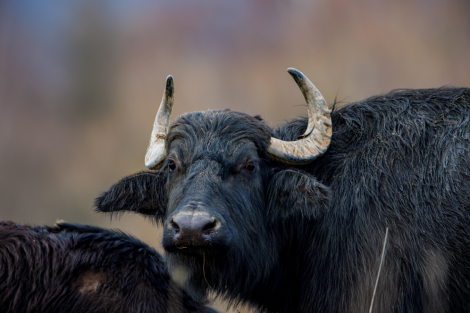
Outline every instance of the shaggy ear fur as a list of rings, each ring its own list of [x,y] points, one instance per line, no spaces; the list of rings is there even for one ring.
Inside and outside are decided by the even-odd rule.
[[[94,204],[94,209],[98,212],[103,212],[114,213],[127,211],[142,214],[148,216],[153,216],[157,218],[157,221],[161,221],[165,214],[167,203],[167,199],[165,187],[166,179],[163,174],[156,172],[141,172],[126,177],[117,182],[95,199]]]
[[[291,217],[310,218],[314,218],[329,204],[331,197],[331,192],[328,187],[318,182],[315,177],[303,171],[296,169],[285,169],[274,174],[271,178],[269,183],[267,196],[268,210],[268,216],[273,221],[279,219],[285,219]]]

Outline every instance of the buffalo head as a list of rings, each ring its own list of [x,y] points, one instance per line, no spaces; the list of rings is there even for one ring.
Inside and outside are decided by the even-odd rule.
[[[329,146],[332,129],[329,109],[322,95],[302,73],[294,69],[288,69],[305,97],[308,109],[308,119],[299,120],[295,128],[270,129],[260,117],[226,110],[187,113],[177,117],[173,124],[168,125],[174,99],[173,77],[168,76],[164,95],[155,122],[144,163],[150,171],[138,173],[124,178],[95,200],[95,208],[101,212],[131,211],[153,217],[164,226],[163,245],[171,269],[182,269],[185,274],[184,284],[194,296],[203,296],[209,288],[222,295],[240,297],[241,292],[248,292],[266,277],[270,277],[278,262],[291,262],[288,251],[293,248],[290,241],[296,241],[297,230],[315,225],[310,222],[325,208],[329,198],[329,190],[301,167],[323,154]],[[288,273],[279,273],[279,279]]]

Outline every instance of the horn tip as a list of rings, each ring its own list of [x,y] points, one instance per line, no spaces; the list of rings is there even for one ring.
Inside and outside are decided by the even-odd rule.
[[[171,75],[169,75],[166,80],[165,95],[169,97],[172,97],[174,92],[174,83],[173,76]]]
[[[288,73],[294,76],[294,75],[297,76],[303,76],[301,72],[298,70],[294,68],[290,67],[287,70]]]
[[[305,80],[305,78],[306,78],[304,74],[298,70],[294,68],[288,68],[287,71],[294,79],[295,80],[299,83],[301,81]]]
[[[167,89],[169,86],[173,87],[174,83],[172,74],[171,76],[170,74],[168,77],[167,75],[166,83]]]

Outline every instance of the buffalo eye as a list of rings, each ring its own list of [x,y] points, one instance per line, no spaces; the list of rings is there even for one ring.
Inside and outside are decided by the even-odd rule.
[[[248,162],[245,166],[245,169],[249,171],[250,172],[255,172],[257,168],[256,163],[254,162],[250,162],[252,161]]]
[[[168,160],[168,166],[169,172],[173,172],[176,168],[177,167],[175,162],[172,160]]]

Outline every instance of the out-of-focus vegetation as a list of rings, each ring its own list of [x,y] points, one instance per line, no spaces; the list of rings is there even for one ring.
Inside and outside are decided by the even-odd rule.
[[[165,77],[171,73],[175,79],[176,97],[173,117],[187,111],[226,108],[263,116],[273,126],[295,116],[305,114],[302,95],[286,71],[286,67],[296,67],[307,75],[330,103],[336,98],[346,103],[396,88],[438,87],[444,85],[470,86],[470,3],[464,0],[398,0],[394,1],[348,0],[243,0],[231,1],[197,0],[138,1],[108,0],[59,1],[5,0],[0,2],[0,218],[22,223],[53,224],[57,219],[123,229],[160,249],[161,230],[142,218],[128,215],[118,221],[93,213],[90,209],[94,197],[125,175],[144,169],[144,157],[154,118],[163,92]]]

